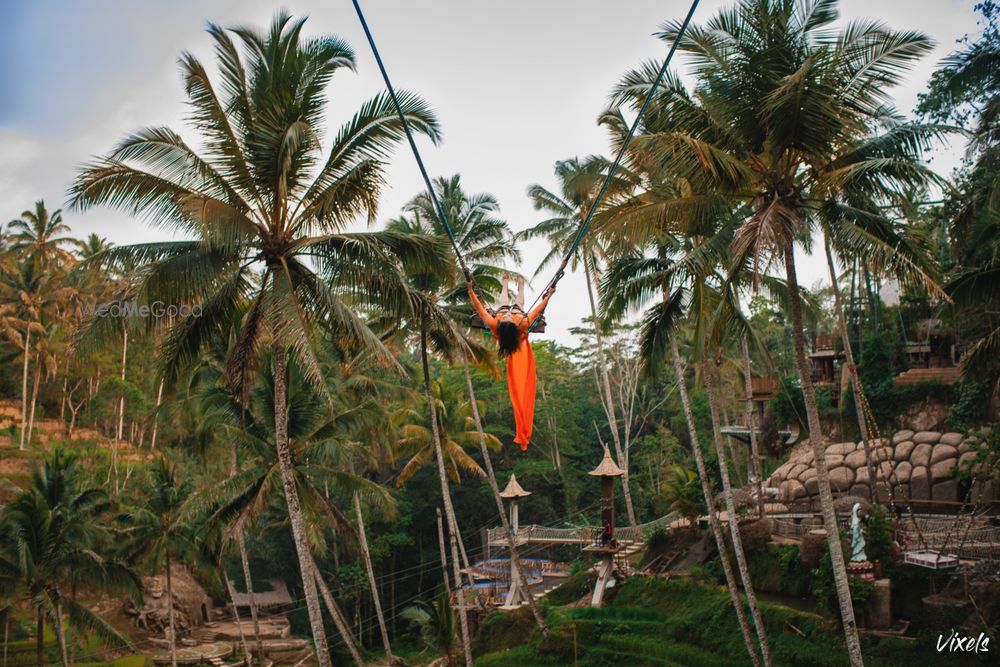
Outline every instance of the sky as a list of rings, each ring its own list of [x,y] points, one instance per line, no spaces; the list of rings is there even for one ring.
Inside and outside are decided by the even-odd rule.
[[[552,167],[558,159],[609,152],[606,133],[595,123],[621,73],[647,59],[663,59],[667,48],[651,35],[666,21],[683,19],[689,0],[362,0],[362,6],[396,88],[416,91],[436,109],[445,136],[440,146],[417,140],[432,177],[461,173],[465,191],[494,193],[513,230],[521,230],[543,219],[524,194],[529,183],[557,189]],[[78,167],[93,156],[105,153],[128,132],[147,126],[169,125],[194,144],[195,137],[183,126],[186,111],[176,58],[186,49],[210,65],[212,50],[205,23],[265,25],[281,6],[296,16],[307,15],[306,35],[334,34],[348,41],[356,51],[358,72],[341,71],[330,84],[327,131],[332,134],[361,104],[384,88],[350,0],[198,0],[0,0],[0,222],[12,219],[41,198],[51,210],[61,206]],[[962,37],[978,32],[972,0],[842,0],[840,24],[859,18],[879,19],[893,28],[920,31],[936,41],[936,50],[917,64],[894,93],[899,110],[910,114],[931,73]],[[78,237],[95,232],[118,244],[160,239],[165,234],[114,210],[96,209],[83,213],[67,212],[63,215]],[[590,314],[581,276],[568,275],[548,308],[548,336],[565,345],[575,342],[569,330]],[[380,221],[398,215],[403,204],[424,187],[407,147],[400,145],[388,169],[388,184],[380,203]],[[827,276],[822,257],[798,256],[802,285],[811,285]],[[946,176],[961,159],[961,146],[952,144],[932,153],[931,164]],[[523,245],[521,271],[530,276],[547,250],[542,240]],[[702,0],[693,20],[703,22],[732,0]],[[543,289],[547,275],[534,280],[534,289]],[[674,63],[684,73],[683,57]]]

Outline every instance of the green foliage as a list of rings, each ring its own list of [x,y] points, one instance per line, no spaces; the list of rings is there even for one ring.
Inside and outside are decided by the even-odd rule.
[[[894,569],[895,561],[895,551],[893,537],[893,529],[890,511],[883,504],[873,504],[863,527],[866,545],[865,550],[869,560],[879,565],[882,573],[886,575]]]
[[[970,380],[962,382],[959,386],[959,393],[957,399],[950,407],[945,421],[948,428],[961,432],[969,432],[981,425],[989,418],[988,410],[992,394],[990,384],[984,380]]]
[[[812,582],[812,569],[802,563],[798,546],[794,545],[778,545],[761,550],[748,556],[748,565],[756,591],[799,597],[804,597],[810,593]]]
[[[822,556],[818,567],[813,570],[810,591],[811,595],[817,600],[821,608],[829,614],[839,616],[839,603],[834,580],[831,556],[827,550]],[[874,589],[874,583],[863,581],[859,578],[849,577],[849,585],[855,613],[858,617],[863,617],[867,610],[869,600]],[[844,554],[849,553],[849,549],[845,549]]]

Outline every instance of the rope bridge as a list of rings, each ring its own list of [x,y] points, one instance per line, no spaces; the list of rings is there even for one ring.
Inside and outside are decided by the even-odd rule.
[[[518,528],[514,536],[515,544],[591,544],[600,539],[601,526],[587,526],[575,528],[559,528],[536,525],[527,525]],[[679,513],[674,512],[634,527],[628,526],[615,528],[614,539],[621,544],[641,544],[656,530],[667,528],[682,517]],[[502,527],[488,528],[487,539],[490,546],[506,547],[508,543]]]

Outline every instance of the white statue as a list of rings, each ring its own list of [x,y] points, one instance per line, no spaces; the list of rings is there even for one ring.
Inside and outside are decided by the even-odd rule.
[[[851,513],[851,526],[852,540],[851,549],[852,553],[851,558],[851,562],[863,562],[867,561],[867,557],[865,553],[865,540],[861,525],[861,507],[860,503],[854,503]]]

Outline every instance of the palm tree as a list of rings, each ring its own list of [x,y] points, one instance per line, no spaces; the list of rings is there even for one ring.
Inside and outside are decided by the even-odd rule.
[[[354,54],[347,44],[335,37],[306,38],[302,34],[304,22],[281,12],[265,33],[246,26],[227,30],[213,24],[208,29],[216,47],[222,86],[216,89],[204,66],[190,53],[181,54],[180,63],[195,128],[204,139],[205,151],[200,156],[169,128],[146,128],[129,136],[104,157],[85,166],[73,186],[71,203],[76,210],[104,204],[134,212],[188,236],[189,240],[140,244],[109,249],[102,257],[112,267],[134,259],[142,266],[125,297],[201,306],[200,316],[182,316],[171,323],[149,322],[166,329],[159,361],[168,378],[197,358],[197,352],[210,333],[236,328],[239,332],[226,366],[227,381],[237,396],[244,397],[260,350],[273,349],[275,438],[282,480],[320,667],[330,666],[316,586],[311,572],[308,539],[293,473],[295,464],[288,441],[287,364],[290,354],[317,390],[325,391],[315,346],[316,328],[338,330],[344,343],[387,352],[341,293],[348,290],[362,302],[377,298],[383,308],[403,307],[395,253],[416,252],[425,264],[439,261],[404,236],[392,233],[343,233],[342,228],[361,213],[375,214],[387,156],[404,131],[388,97],[382,94],[365,103],[350,121],[335,134],[327,157],[320,156],[321,125],[326,107],[325,88],[337,70],[354,67]],[[403,94],[403,111],[412,127],[438,141],[438,124],[426,104],[413,94]],[[107,321],[92,321],[91,334],[114,327]]]
[[[35,209],[22,211],[21,217],[8,223],[9,238],[11,251],[36,264],[37,268],[45,270],[55,266],[66,265],[72,261],[72,253],[64,246],[78,246],[80,242],[68,236],[61,236],[70,232],[69,226],[62,222],[62,209],[57,210],[50,214],[41,199],[35,203]]]
[[[448,386],[443,380],[432,381],[432,394],[435,400],[438,425],[448,476],[454,482],[460,482],[460,469],[477,477],[487,476],[482,467],[465,451],[475,447],[479,437],[472,415],[472,404],[468,401],[462,401],[458,390]],[[397,486],[403,485],[435,456],[436,444],[425,418],[412,408],[405,408],[395,417],[400,423],[400,433],[398,441],[399,454],[408,458],[397,478]],[[491,434],[484,434],[488,447],[494,451],[499,451],[502,445],[499,439]]]
[[[165,572],[169,630],[168,640],[172,667],[177,665],[177,646],[172,579],[172,569],[180,554],[189,555],[195,551],[194,537],[183,519],[182,511],[184,504],[191,492],[191,483],[178,478],[176,467],[161,457],[155,460],[148,470],[148,478],[143,489],[145,496],[138,505],[129,508],[120,519],[123,524],[123,534],[127,540],[126,550],[132,562],[144,562],[149,570],[155,572],[161,570]]]
[[[129,646],[129,640],[76,600],[77,584],[91,584],[138,593],[138,580],[129,569],[102,554],[110,543],[103,531],[101,518],[108,508],[106,495],[100,489],[84,486],[74,457],[57,449],[32,476],[31,486],[2,510],[0,521],[5,527],[0,533],[0,596],[28,599],[36,614],[36,661],[40,667],[43,663],[43,638],[46,621],[55,628],[63,666],[71,664],[66,625],[95,635],[105,641],[122,646]]]
[[[846,641],[852,666],[863,663],[823,453],[825,445],[805,353],[803,321],[793,248],[797,240],[808,237],[817,211],[846,188],[861,184],[884,193],[927,179],[927,171],[912,159],[912,147],[924,145],[938,131],[900,121],[889,106],[888,92],[912,63],[931,49],[930,40],[914,32],[894,32],[875,22],[857,21],[838,31],[829,28],[838,15],[835,1],[749,0],[710,19],[705,27],[691,27],[678,46],[691,57],[698,85],[693,95],[674,77],[660,95],[662,103],[656,114],[663,130],[642,138],[636,144],[671,173],[685,181],[690,194],[683,202],[694,208],[696,197],[722,196],[733,209],[747,207],[746,221],[732,243],[738,264],[760,276],[776,259],[783,261],[791,309],[795,359],[806,404],[810,440],[816,454],[817,478]],[[651,80],[641,71],[630,76],[633,85],[621,91],[624,100],[648,90]],[[670,43],[678,39],[680,24],[667,24],[660,36]]]
[[[698,498],[698,476],[696,472],[688,469],[679,463],[667,465],[664,471],[666,478],[663,482],[658,494],[659,498],[670,512],[678,512],[687,520],[690,528],[696,532],[698,528],[698,520],[702,511],[702,505]]]
[[[590,211],[611,164],[604,157],[590,156],[584,159],[574,158],[557,162],[554,170],[560,183],[560,194],[556,194],[537,184],[529,186],[528,193],[536,210],[543,210],[554,216],[518,233],[524,239],[545,237],[552,248],[536,270],[536,276],[570,249],[578,230]],[[634,528],[637,524],[629,480],[628,446],[623,447],[614,395],[612,391],[604,346],[602,326],[594,293],[594,284],[600,282],[598,257],[603,251],[595,237],[590,236],[579,255],[574,255],[572,267],[583,264],[585,278],[597,348],[597,361],[601,381],[600,388],[618,463],[623,472],[623,490],[629,524]],[[635,185],[634,175],[623,169],[618,171],[608,187],[607,195],[612,197],[629,192]]]

